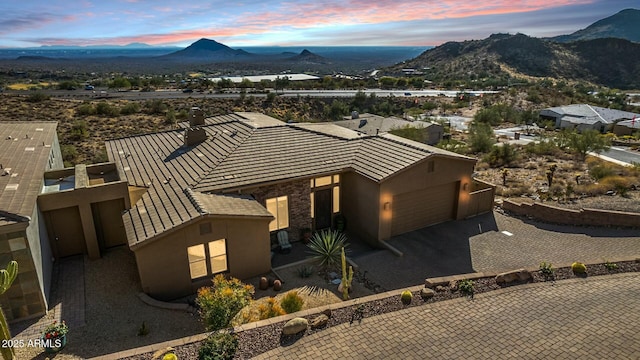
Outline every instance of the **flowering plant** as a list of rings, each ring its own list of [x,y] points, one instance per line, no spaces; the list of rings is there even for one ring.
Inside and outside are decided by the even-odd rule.
[[[53,323],[46,327],[43,334],[43,338],[48,339],[55,339],[63,336],[67,334],[68,332],[68,327],[64,321],[63,320],[60,324],[56,321],[53,322]]]

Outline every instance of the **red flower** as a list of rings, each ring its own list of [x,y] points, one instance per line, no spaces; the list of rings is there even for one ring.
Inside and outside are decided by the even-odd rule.
[[[46,335],[45,333],[45,338],[48,339],[52,338],[51,337],[51,334],[47,333]]]

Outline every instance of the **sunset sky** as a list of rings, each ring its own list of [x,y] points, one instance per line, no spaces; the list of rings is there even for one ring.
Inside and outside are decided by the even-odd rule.
[[[158,45],[186,46],[200,38],[209,38],[233,47],[250,46],[329,46],[352,45],[409,46],[439,45],[444,42],[485,38],[492,33],[503,32],[514,33],[518,32],[540,37],[571,33],[592,23],[626,8],[638,7],[638,0],[497,0],[493,1],[423,0],[279,0],[254,1],[232,0],[187,1],[165,0],[91,0],[77,1],[55,0],[29,0],[3,1],[0,7],[0,47],[28,47],[44,45],[93,45],[110,44],[123,45],[136,42]]]

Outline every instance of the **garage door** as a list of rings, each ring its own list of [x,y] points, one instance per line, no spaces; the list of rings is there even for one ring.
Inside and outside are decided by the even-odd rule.
[[[435,224],[454,219],[454,212],[456,208],[457,200],[457,182],[455,182],[409,193],[400,194],[393,197],[391,234],[392,236],[401,234]]]

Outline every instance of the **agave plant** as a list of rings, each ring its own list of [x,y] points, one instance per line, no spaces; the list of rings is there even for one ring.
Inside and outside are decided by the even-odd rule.
[[[338,231],[322,230],[323,231],[314,233],[308,245],[310,251],[308,251],[313,259],[319,262],[320,265],[326,267],[332,267],[340,263],[341,259],[341,254],[343,247],[348,247],[347,238],[343,233]]]

